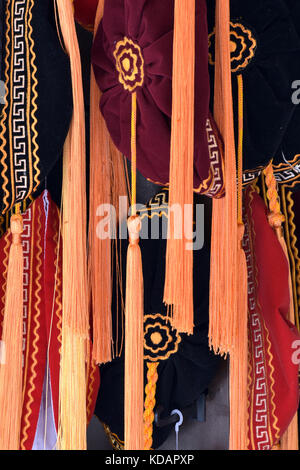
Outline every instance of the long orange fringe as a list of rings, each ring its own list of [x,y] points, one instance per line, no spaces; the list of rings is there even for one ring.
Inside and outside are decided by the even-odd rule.
[[[90,103],[90,209],[89,236],[89,281],[92,298],[93,326],[93,360],[99,364],[111,361],[113,354],[112,325],[111,305],[112,295],[112,243],[111,238],[99,239],[97,235],[97,208],[103,204],[113,204],[118,218],[119,208],[119,196],[127,195],[123,161],[121,154],[116,148],[111,140],[103,117],[99,107],[101,93],[97,85],[92,67],[91,74]],[[99,0],[95,22],[94,33],[96,33],[99,24],[103,15],[105,0]]]
[[[4,316],[3,329],[1,347],[0,370],[0,450],[19,450],[22,408],[23,399],[22,392],[22,350],[23,328],[23,252],[21,238],[21,234],[23,230],[22,215],[12,215],[11,220],[12,244],[10,249],[8,267]]]
[[[144,302],[143,277],[141,251],[139,245],[139,234],[141,227],[140,217],[132,216],[128,221],[129,243],[127,258],[126,291],[125,318],[125,386],[124,409],[125,433],[125,450],[143,450],[144,442],[143,426],[144,386],[144,335],[143,326]]]
[[[243,140],[242,127],[242,118],[243,104],[241,100],[239,107],[240,119],[239,158],[239,195],[237,190],[236,181],[237,168],[236,162],[231,75],[230,46],[230,0],[216,0],[216,54],[215,77],[215,118],[224,140],[225,164],[225,183],[226,193],[223,199],[214,199],[213,208],[211,255],[209,345],[217,353],[225,356],[230,353],[230,449],[238,449],[243,450],[247,448],[247,270],[245,256],[241,245],[243,236],[243,227],[241,211],[242,167],[242,144]],[[240,204],[238,205],[238,195]]]
[[[173,92],[172,115],[171,144],[169,206],[178,205],[183,214],[185,204],[192,206],[193,202],[193,167],[194,145],[194,109],[195,75],[195,0],[175,0],[174,23],[173,68]],[[164,296],[164,302],[172,308],[172,325],[177,331],[185,333],[192,334],[194,325],[193,310],[193,251],[187,249],[187,243],[191,243],[184,229],[184,222],[180,223],[180,233],[176,234],[178,223],[178,216],[170,209],[169,214],[169,229],[166,256],[166,270]],[[192,234],[192,220],[189,227]]]
[[[102,204],[109,204],[111,200],[110,171],[110,158],[109,135],[103,118],[99,108],[101,94],[96,82],[92,67],[91,72],[90,99],[90,211],[89,234],[89,272],[91,285],[93,321],[93,359],[99,364],[111,361],[112,357],[112,327],[111,304],[112,281],[111,264],[111,238],[102,239],[97,238],[97,231],[96,227],[97,223],[96,215],[98,206]],[[104,0],[99,0],[96,16],[94,34],[96,33],[98,26],[103,15],[104,7]]]
[[[60,373],[59,422],[57,449],[62,450],[81,450],[86,449],[86,381],[85,367],[86,355],[86,343],[88,336],[88,308],[86,234],[86,179],[85,156],[85,118],[80,55],[75,27],[72,4],[63,0],[57,0],[58,11],[61,29],[66,49],[70,57],[73,94],[73,115],[68,135],[64,146],[63,165],[63,188],[62,195],[63,217],[62,229],[63,249],[63,305],[62,338]]]
[[[247,394],[248,386],[248,331],[247,327],[248,315],[248,286],[246,256],[242,246],[242,242],[244,233],[244,228],[242,210],[243,206],[242,195],[243,153],[243,110],[244,106],[243,89],[243,80],[242,75],[238,75],[238,94],[239,98],[238,111],[239,130],[238,141],[238,188],[237,192],[238,198],[238,247],[237,258],[238,264],[237,269],[238,275],[237,296],[237,314],[234,320],[234,328],[233,345],[230,356],[230,449],[247,450],[248,420],[248,398]]]
[[[143,450],[144,442],[143,426],[144,382],[144,370],[143,366],[144,354],[144,333],[143,329],[144,315],[144,290],[143,281],[142,258],[139,243],[139,235],[141,228],[141,219],[137,216],[136,205],[136,170],[137,166],[136,139],[137,109],[137,102],[135,91],[132,95],[131,128],[131,173],[132,215],[128,220],[129,244],[127,255],[126,286],[125,317],[125,377],[124,418],[125,428],[124,432],[125,436],[125,450]]]
[[[230,20],[229,11],[229,0],[216,0],[216,39],[215,90],[214,116],[224,140],[225,182],[226,193],[224,199],[213,199],[213,211],[210,284],[210,345],[217,353],[226,354],[231,351],[234,326],[234,320],[237,314],[237,260],[238,242],[236,170],[232,99],[231,76],[230,47],[229,43],[230,33],[229,24]]]

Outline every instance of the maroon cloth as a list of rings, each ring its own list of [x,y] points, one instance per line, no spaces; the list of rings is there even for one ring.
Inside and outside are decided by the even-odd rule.
[[[131,153],[131,92],[125,89],[119,79],[114,53],[117,43],[126,37],[140,46],[144,62],[144,84],[136,88],[138,109],[137,114],[137,166],[143,176],[157,183],[165,184],[169,182],[170,139],[171,131],[173,31],[174,19],[174,0],[111,0],[105,3],[104,15],[97,32],[93,46],[92,59],[96,79],[102,93],[101,110],[106,121],[108,129],[116,146],[129,160]],[[196,0],[196,47],[195,100],[195,144],[194,167],[194,187],[198,188],[202,181],[208,178],[210,164],[206,128],[206,122],[209,115],[209,99],[210,95],[208,65],[208,41],[206,0]]]
[[[73,5],[74,3],[74,10],[75,20],[83,26],[89,30],[93,30],[94,22],[98,4],[98,0],[74,0]]]
[[[299,387],[298,383],[299,357],[296,350],[299,346],[300,336],[295,326],[288,321],[290,304],[289,277],[289,267],[286,257],[274,231],[269,224],[267,210],[262,198],[250,187],[245,193],[245,234],[243,242],[243,247],[246,255],[248,271],[248,343],[249,351],[248,356],[249,450],[269,450],[278,443],[297,411],[299,400]]]

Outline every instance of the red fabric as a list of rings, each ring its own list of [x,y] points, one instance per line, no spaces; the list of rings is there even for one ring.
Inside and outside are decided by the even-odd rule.
[[[265,204],[258,194],[250,188],[246,193],[245,202],[246,207],[244,249],[246,253],[248,268],[249,342],[249,449],[269,449],[277,443],[291,421],[297,410],[299,398],[298,375],[299,364],[293,362],[294,344],[300,337],[295,326],[288,321],[290,297],[289,291],[288,262],[275,233],[268,223]]]
[[[23,229],[22,239],[24,263],[24,282],[23,289],[24,293],[23,336],[23,382],[24,398],[22,416],[20,446],[21,450],[31,450],[34,442],[39,415],[46,368],[47,351],[49,346],[49,370],[48,379],[51,384],[51,397],[48,395],[48,404],[52,400],[55,424],[58,429],[60,356],[62,317],[62,242],[59,238],[60,217],[58,208],[51,199],[49,192],[45,191],[30,206],[23,215]],[[11,242],[11,234],[7,232],[0,240],[0,339],[2,334],[2,329],[9,250]],[[99,386],[99,368],[89,363],[88,367],[87,396],[87,416],[89,421],[93,413]]]
[[[24,264],[23,299],[24,304],[23,309],[23,382],[24,398],[21,427],[20,450],[31,450],[34,441],[39,414],[44,380],[47,349],[46,319],[48,314],[47,302],[45,302],[45,294],[44,287],[46,272],[43,255],[44,245],[47,230],[43,199],[41,195],[26,211],[23,217],[23,227],[22,240]],[[0,240],[1,291],[4,295],[0,295],[0,311],[3,318],[6,285],[7,267],[11,239],[10,232],[6,233]]]
[[[166,185],[169,181],[170,136],[172,101],[172,66],[173,44],[174,0],[111,0],[105,3],[104,15],[96,35],[93,47],[92,58],[96,80],[102,92],[101,109],[114,143],[123,154],[130,159],[131,151],[130,143],[131,133],[131,93],[120,84],[114,53],[117,43],[126,37],[140,46],[144,62],[144,71],[145,75],[143,85],[136,88],[138,108],[137,115],[137,166],[143,176],[155,182]],[[196,43],[195,106],[195,144],[194,167],[194,187],[198,188],[201,182],[208,178],[210,165],[206,129],[206,122],[209,115],[209,97],[210,93],[208,69],[208,42],[206,0],[196,0]]]
[[[98,4],[98,0],[74,0],[74,4],[75,20],[83,26],[88,29],[92,30],[94,26],[95,17]]]

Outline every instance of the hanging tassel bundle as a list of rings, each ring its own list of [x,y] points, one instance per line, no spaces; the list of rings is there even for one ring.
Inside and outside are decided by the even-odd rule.
[[[164,302],[171,307],[172,315],[171,321],[174,328],[179,332],[192,334],[194,325],[193,310],[193,251],[186,248],[187,244],[192,242],[187,237],[187,232],[192,235],[192,219],[188,230],[184,225],[184,215],[185,205],[193,206],[193,170],[194,148],[194,110],[195,80],[195,0],[175,0],[174,21],[172,99],[172,118],[171,141],[169,207],[169,217],[168,238],[166,256],[166,271],[164,295]],[[180,216],[171,210],[175,205],[181,210],[182,221],[178,222]]]
[[[139,217],[133,216],[128,219],[129,243],[127,258],[126,291],[125,318],[125,409],[125,450],[143,450],[143,423],[144,381],[143,350],[144,335],[143,328],[143,310],[144,306],[142,262],[139,244],[139,234],[141,227],[141,222]]]
[[[91,73],[90,98],[90,210],[89,233],[89,265],[90,287],[92,298],[93,326],[93,359],[99,364],[111,361],[112,357],[112,326],[111,303],[112,282],[111,261],[111,241],[110,237],[103,239],[97,238],[97,221],[96,216],[98,207],[102,204],[109,204],[111,200],[110,173],[110,160],[109,135],[103,118],[99,108],[101,94],[96,82],[93,70],[92,68]],[[99,0],[96,16],[94,32],[96,32],[104,10],[104,0]]]
[[[289,315],[288,320],[293,324],[295,324],[295,317],[294,302],[290,264],[287,246],[284,237],[282,224],[285,220],[285,216],[281,213],[280,202],[277,189],[277,183],[274,174],[272,161],[264,171],[267,190],[267,196],[269,203],[269,214],[268,219],[271,226],[275,231],[279,242],[286,257],[289,268],[289,282],[290,302]],[[298,416],[296,414],[282,438],[280,449],[283,450],[298,450],[299,446],[298,435]]]
[[[124,429],[125,441],[125,450],[143,450],[144,446],[144,426],[143,417],[144,395],[144,369],[143,365],[144,357],[144,333],[143,329],[144,313],[144,295],[142,261],[141,252],[139,244],[139,235],[141,228],[141,221],[136,212],[136,135],[137,110],[136,91],[132,95],[131,143],[131,176],[132,214],[128,221],[129,243],[127,255],[126,284],[125,317],[125,380],[124,415],[125,431]]]
[[[235,144],[231,76],[230,43],[230,0],[216,0],[216,33],[215,96],[214,116],[224,141],[225,177],[225,187],[226,193],[224,199],[214,199],[213,208],[211,254],[209,345],[217,353],[224,356],[230,353],[230,449],[238,449],[242,450],[247,448],[247,295],[247,269],[245,257],[242,247],[243,232],[242,206],[243,103],[242,82],[239,83],[240,90],[239,109],[239,156],[238,189],[236,183],[237,174]]]
[[[237,314],[234,320],[233,340],[230,356],[230,448],[236,450],[243,450],[247,449],[247,444],[248,428],[247,424],[248,412],[248,333],[247,323],[248,319],[248,307],[247,303],[248,297],[248,286],[246,257],[242,245],[244,233],[243,214],[242,185],[243,163],[243,109],[244,105],[243,92],[243,80],[242,75],[238,75],[238,119],[239,123],[238,142],[238,181],[237,196],[238,204],[237,208],[238,238],[237,265],[238,278],[237,291]]]
[[[86,343],[88,336],[88,305],[86,247],[86,195],[84,106],[80,56],[73,14],[73,8],[71,3],[64,0],[57,0],[57,4],[61,30],[65,46],[70,58],[73,94],[73,115],[68,135],[64,146],[63,163],[63,179],[62,202],[63,217],[62,226],[63,252],[63,303],[62,340],[60,374],[59,419],[58,440],[57,447],[61,450],[86,450]]]
[[[97,365],[111,361],[113,356],[112,321],[111,303],[112,299],[112,242],[110,237],[102,238],[97,237],[97,209],[102,205],[112,204],[118,216],[119,208],[119,197],[127,195],[125,176],[122,156],[112,142],[103,117],[100,111],[99,105],[101,97],[101,93],[95,79],[94,73],[92,68],[91,73],[90,102],[90,206],[89,237],[89,268],[90,288],[92,299],[93,325],[93,358]],[[94,30],[95,35],[103,14],[105,0],[99,0],[96,16]]]
[[[23,317],[23,252],[21,238],[23,227],[22,215],[18,214],[11,217],[11,225],[12,243],[10,248],[7,277],[3,329],[0,350],[0,450],[19,450],[20,444],[20,438],[22,407],[23,400],[22,381],[23,374],[22,369]]]
[[[225,189],[226,193],[224,199],[213,199],[213,211],[211,257],[210,294],[210,344],[216,353],[226,355],[231,350],[234,327],[234,320],[237,314],[237,260],[238,242],[236,168],[235,148],[231,80],[230,43],[230,31],[229,27],[230,17],[229,0],[216,0],[216,31],[215,92],[214,115],[215,119],[224,141],[225,179]]]

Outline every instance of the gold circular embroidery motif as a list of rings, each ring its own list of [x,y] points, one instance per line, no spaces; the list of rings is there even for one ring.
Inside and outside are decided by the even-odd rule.
[[[247,28],[240,23],[230,22],[230,40],[231,62],[231,69],[233,73],[239,73],[245,69],[253,59],[255,55],[257,46],[257,42],[251,30]],[[215,30],[208,36],[209,42],[209,62],[211,65],[215,65],[215,60],[214,56],[215,52]]]
[[[141,49],[139,45],[126,37],[122,38],[124,39],[117,43],[113,54],[115,59],[119,82],[123,85],[124,89],[130,92],[134,92],[137,87],[142,87],[144,80],[144,61]]]
[[[161,343],[163,339],[161,333],[157,332],[153,332],[155,333],[152,333],[150,337],[153,344],[156,345],[160,344]]]
[[[165,360],[178,351],[178,346],[181,341],[181,336],[172,327],[169,318],[160,314],[154,314],[144,316],[144,359],[153,362],[160,360]]]

